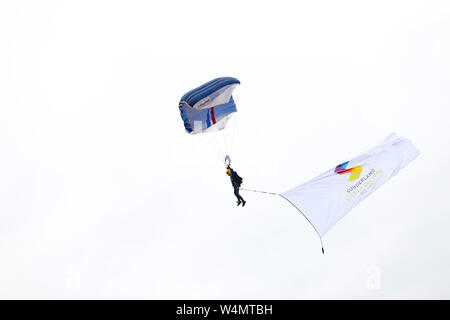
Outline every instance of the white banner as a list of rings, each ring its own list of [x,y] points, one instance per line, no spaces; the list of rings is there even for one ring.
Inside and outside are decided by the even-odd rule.
[[[406,138],[400,138],[391,133],[382,143],[363,154],[347,162],[341,164],[311,180],[280,195],[290,202],[306,217],[316,230],[321,238],[349,211],[379,187],[386,182],[420,154],[414,145]]]

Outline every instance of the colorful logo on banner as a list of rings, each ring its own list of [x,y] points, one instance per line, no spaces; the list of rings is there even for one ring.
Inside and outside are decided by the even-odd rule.
[[[335,169],[335,173],[339,174],[343,174],[350,173],[350,176],[348,181],[352,181],[358,179],[360,176],[363,169],[361,166],[356,166],[351,168],[347,168],[349,161],[348,161],[338,165]]]

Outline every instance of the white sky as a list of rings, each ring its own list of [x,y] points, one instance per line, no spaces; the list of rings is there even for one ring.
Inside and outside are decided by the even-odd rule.
[[[450,172],[447,168],[450,161],[450,3],[446,1],[232,1],[0,1],[0,298],[58,298],[233,299],[374,298],[450,298]],[[319,239],[307,221],[286,200],[268,195],[244,194],[248,205],[237,208],[231,186],[221,162],[202,139],[185,134],[177,106],[182,93],[219,76],[234,76],[242,81],[234,96],[239,110],[232,157],[234,167],[245,180],[246,187],[281,193],[378,144],[391,132],[410,138],[423,154],[340,221],[324,238],[326,254],[321,255]]]

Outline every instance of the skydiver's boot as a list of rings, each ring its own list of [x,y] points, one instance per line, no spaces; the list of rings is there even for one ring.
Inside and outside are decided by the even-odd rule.
[[[244,199],[242,202],[242,207],[244,207],[246,203],[246,201]]]
[[[237,202],[237,206],[238,206],[242,203],[241,202],[239,199]]]

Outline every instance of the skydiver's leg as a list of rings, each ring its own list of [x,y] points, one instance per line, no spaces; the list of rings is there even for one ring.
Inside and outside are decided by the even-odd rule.
[[[238,200],[238,206],[242,201],[242,206],[244,206],[246,202],[243,198],[239,193],[239,189],[236,185],[236,187],[234,187],[234,193]]]
[[[239,193],[239,188],[237,186],[233,186],[234,190],[234,194],[238,200],[237,204],[239,205],[241,203],[241,199],[243,200]]]
[[[240,198],[242,202],[242,206],[245,206],[246,202],[240,194],[238,193]]]

